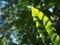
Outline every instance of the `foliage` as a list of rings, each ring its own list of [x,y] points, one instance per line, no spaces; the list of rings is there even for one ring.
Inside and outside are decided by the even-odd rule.
[[[40,34],[37,29],[35,25],[35,21],[34,23],[31,13],[30,5],[31,6],[32,5],[40,10],[45,14],[46,14],[47,17],[51,20],[52,20],[53,25],[56,29],[56,32],[59,36],[60,34],[59,28],[60,30],[59,26],[60,28],[60,20],[59,22],[60,18],[59,20],[60,13],[59,9],[60,11],[60,0],[52,0],[54,1],[50,0],[49,1],[47,0],[0,0],[0,45],[22,45],[26,44],[27,45],[32,45],[30,44],[35,45],[45,45],[46,43],[46,45],[50,43],[51,42],[49,37],[48,39],[49,36],[46,31],[44,27],[44,30],[43,27],[41,27],[41,31],[43,28],[44,31],[43,30],[44,34],[41,34],[44,36],[45,35],[46,38],[42,37],[44,38],[40,37]],[[51,7],[53,11],[51,13],[49,10]],[[42,43],[43,41],[44,43],[45,44]],[[57,21],[57,26],[56,24]],[[57,17],[59,18],[56,18]]]
[[[60,39],[59,34],[58,36],[55,32],[54,34],[55,29],[52,25],[52,23],[50,19],[40,11],[32,6],[31,8],[32,12],[33,19],[36,23],[36,27],[39,31],[40,32],[38,33],[42,33],[41,35],[42,35],[42,36],[43,39],[43,36],[46,36],[44,35],[43,35],[42,34],[43,34],[45,33],[43,31],[46,30],[45,32],[47,31],[48,34],[51,39],[52,43],[55,45],[60,45],[60,40],[59,42]],[[43,28],[45,29],[42,29]]]

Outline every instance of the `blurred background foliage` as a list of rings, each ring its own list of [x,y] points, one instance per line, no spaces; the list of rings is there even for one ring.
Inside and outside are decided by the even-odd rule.
[[[34,23],[31,15],[33,15],[31,13],[31,9],[30,8],[32,5],[37,8],[43,12],[45,13],[43,14],[45,14],[49,17],[53,24],[52,25],[56,28],[56,32],[59,36],[60,34],[60,30],[59,32],[60,28],[59,29],[60,25],[60,0],[0,0],[0,45],[45,45],[47,44],[52,45],[50,41],[49,43],[48,40],[49,40],[47,36],[46,37],[46,43],[44,44],[42,42],[41,36],[40,38],[39,35],[38,30],[37,32],[35,25],[35,21]],[[44,34],[48,35],[45,33],[44,33]]]

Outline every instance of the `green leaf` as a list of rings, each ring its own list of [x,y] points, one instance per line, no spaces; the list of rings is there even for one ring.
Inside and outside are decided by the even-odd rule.
[[[60,43],[59,40],[60,40],[60,38],[59,35],[55,35],[56,33],[54,32],[56,29],[52,26],[52,23],[51,20],[44,13],[35,8],[32,5],[31,10],[32,10],[32,17],[33,17],[33,19],[36,22],[36,28],[37,28],[38,32],[41,32],[39,34],[42,35],[42,39],[45,39],[43,38],[45,35],[42,35],[42,34],[44,34],[44,30],[46,30],[47,33],[48,33],[49,36],[50,36],[52,43],[54,43],[54,45],[59,45],[58,42]],[[46,29],[42,30],[42,27]],[[43,23],[43,25],[40,24]],[[40,29],[38,27],[40,27]],[[37,17],[39,17],[37,18]],[[37,21],[36,21],[37,20]],[[41,22],[40,22],[41,21]],[[42,31],[41,30],[42,30]],[[56,38],[55,38],[56,37]],[[55,41],[54,41],[55,40]]]

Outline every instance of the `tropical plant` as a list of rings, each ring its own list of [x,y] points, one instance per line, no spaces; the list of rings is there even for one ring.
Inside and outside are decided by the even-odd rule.
[[[50,43],[52,45],[53,45],[53,44],[50,39],[49,35],[46,30],[45,26],[42,25],[46,23],[42,23],[46,21],[42,21],[37,17],[39,17],[41,16],[36,17],[38,18],[39,21],[36,22],[37,23],[35,27],[35,22],[33,20],[31,13],[30,5],[31,6],[32,5],[37,8],[39,8],[37,9],[41,11],[45,14],[44,18],[46,15],[49,19],[47,20],[51,19],[49,20],[52,21],[54,27],[52,27],[56,29],[56,32],[59,36],[60,34],[60,0],[0,0],[0,45],[25,45],[23,44],[28,45],[48,45]],[[39,22],[39,26],[38,28],[38,24]],[[57,17],[59,18],[54,18]],[[57,21],[57,26],[56,24]],[[45,33],[40,33],[43,32]],[[52,8],[52,12],[51,10]]]
[[[52,23],[50,19],[42,12],[32,6],[32,8],[31,6],[33,20],[36,22],[36,27],[38,31],[42,37],[43,43],[44,41],[44,40],[45,35],[46,37],[45,32],[47,32],[51,40],[54,45],[60,45],[60,38],[58,34],[54,32],[57,30],[52,26]]]

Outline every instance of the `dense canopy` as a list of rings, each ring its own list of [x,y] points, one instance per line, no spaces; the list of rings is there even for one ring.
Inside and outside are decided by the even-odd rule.
[[[35,27],[36,24],[33,20],[31,8],[29,7],[33,6],[42,12],[51,20],[52,24],[52,26],[56,29],[55,33],[60,36],[60,0],[0,0],[0,45],[25,45],[23,44],[30,45],[49,45],[47,44],[52,45],[53,45],[53,44],[50,39],[48,34],[46,33],[48,32],[42,34],[45,34],[46,38],[46,40],[45,38],[43,42],[41,35],[40,37],[40,34],[37,30],[36,25]],[[43,31],[43,28],[42,29]],[[44,36],[43,37],[44,39]]]

